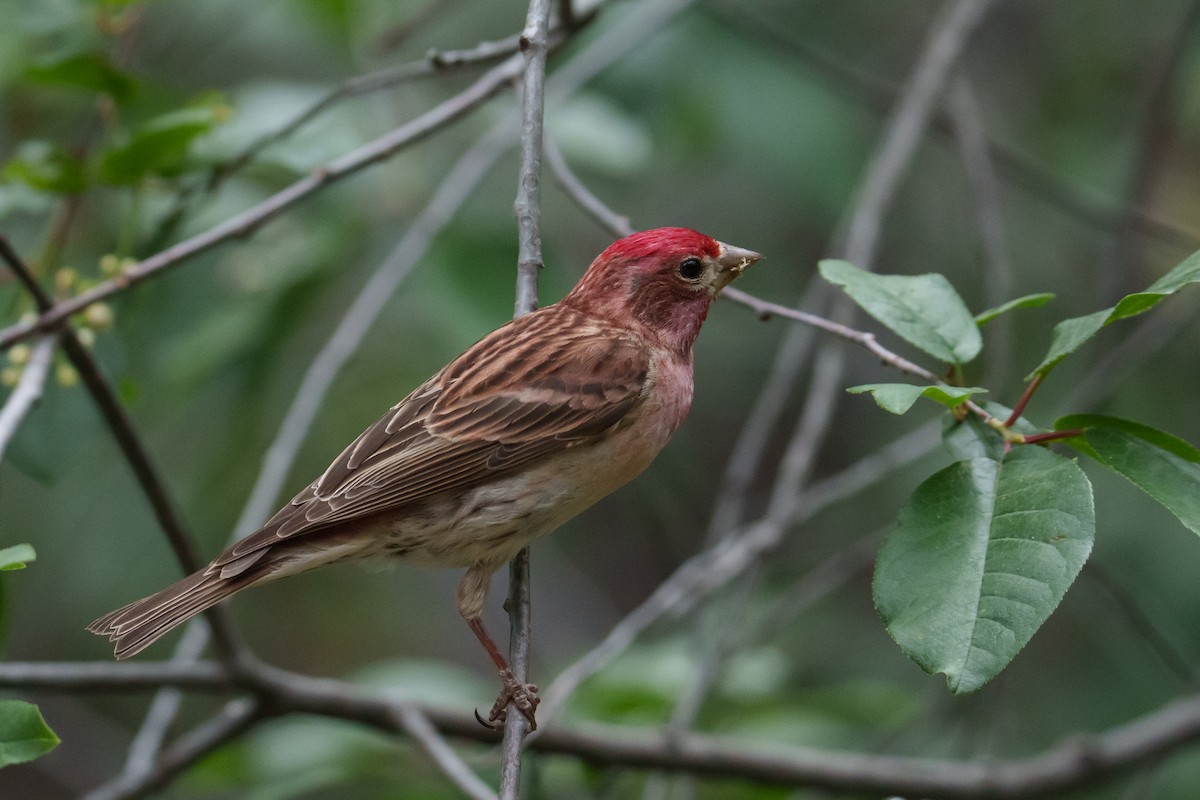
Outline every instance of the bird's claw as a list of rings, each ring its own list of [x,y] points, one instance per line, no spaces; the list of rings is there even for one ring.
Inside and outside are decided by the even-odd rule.
[[[535,713],[540,700],[537,694],[538,689],[536,685],[518,681],[510,668],[498,672],[502,686],[501,690],[486,720],[476,711],[476,719],[486,727],[496,730],[501,726],[507,709],[510,705],[515,706],[529,721],[531,731],[537,728]]]

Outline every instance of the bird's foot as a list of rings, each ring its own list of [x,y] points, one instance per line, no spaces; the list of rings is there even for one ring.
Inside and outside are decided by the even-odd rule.
[[[536,685],[522,682],[517,680],[511,669],[505,669],[498,672],[502,687],[500,692],[486,720],[476,711],[476,718],[481,724],[494,730],[501,727],[508,707],[513,704],[529,721],[531,731],[537,728],[535,713],[540,700],[537,694],[538,689]]]

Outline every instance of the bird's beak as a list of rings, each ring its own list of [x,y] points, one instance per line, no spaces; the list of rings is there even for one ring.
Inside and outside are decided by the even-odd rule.
[[[763,256],[756,252],[718,242],[719,246],[719,252],[716,260],[719,268],[715,287],[718,291],[730,283],[750,266],[762,258]]]

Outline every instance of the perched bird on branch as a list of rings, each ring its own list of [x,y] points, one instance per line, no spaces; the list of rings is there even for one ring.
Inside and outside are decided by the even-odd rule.
[[[480,619],[491,576],[524,546],[550,532],[643,471],[686,417],[693,395],[692,348],[709,308],[717,293],[761,256],[680,227],[640,232],[615,242],[595,259],[577,285],[562,301],[515,319],[482,339],[411,393],[349,445],[328,469],[258,530],[230,547],[203,569],[150,596],[98,618],[88,629],[115,642],[117,659],[132,656],[181,623],[243,589],[343,559],[390,557],[425,566],[467,568],[457,590],[457,607],[500,671],[502,690],[488,720],[495,723],[512,702],[534,723],[537,687],[517,681]]]

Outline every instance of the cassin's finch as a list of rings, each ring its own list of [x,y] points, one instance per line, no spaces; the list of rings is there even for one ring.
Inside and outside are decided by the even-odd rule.
[[[644,470],[688,414],[693,392],[692,347],[716,293],[761,256],[680,227],[636,233],[613,244],[597,257],[574,289],[560,302],[514,320],[482,339],[409,395],[351,443],[330,467],[258,530],[220,554],[209,566],[153,595],[100,617],[88,629],[115,642],[117,659],[132,656],[181,623],[240,590],[345,558],[394,557],[419,565],[467,568],[457,590],[457,607],[496,664],[504,687],[489,719],[498,720],[508,702],[514,703],[533,721],[537,688],[517,682],[483,625],[481,614],[492,574],[531,541],[550,532]]]

